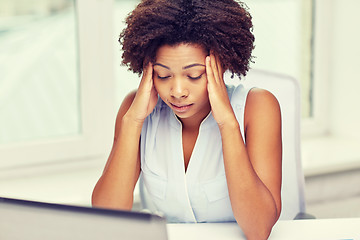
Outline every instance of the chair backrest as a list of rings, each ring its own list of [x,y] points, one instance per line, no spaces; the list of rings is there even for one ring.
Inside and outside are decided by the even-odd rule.
[[[280,219],[293,219],[298,213],[305,212],[304,181],[304,177],[301,164],[300,147],[300,88],[296,79],[288,76],[260,70],[251,69],[245,79],[240,81],[246,86],[250,87],[254,86],[268,90],[277,98],[281,108],[282,120],[282,138],[283,142],[282,175],[282,211]],[[234,83],[239,82],[238,78],[234,78]]]

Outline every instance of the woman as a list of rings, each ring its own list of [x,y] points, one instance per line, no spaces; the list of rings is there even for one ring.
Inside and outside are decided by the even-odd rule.
[[[240,85],[235,87],[225,85],[223,77],[226,70],[241,77],[248,72],[254,40],[251,18],[244,5],[233,0],[183,0],[143,0],[127,18],[127,26],[119,36],[123,47],[123,61],[134,73],[143,74],[137,91],[129,93],[120,107],[116,121],[113,147],[103,173],[94,190],[92,200],[94,206],[130,210],[133,203],[133,191],[141,173],[143,187],[149,194],[149,200],[156,211],[162,212],[170,222],[211,222],[236,221],[248,239],[267,239],[280,214],[281,208],[281,165],[282,151],[280,107],[276,99],[270,92],[257,88],[247,89]]]

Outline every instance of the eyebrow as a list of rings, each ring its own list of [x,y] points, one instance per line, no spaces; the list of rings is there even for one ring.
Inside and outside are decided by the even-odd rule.
[[[157,65],[170,70],[170,68],[169,67],[159,63],[154,63],[153,66],[156,66]]]
[[[205,67],[205,65],[196,63],[197,64],[193,64],[183,67],[183,69],[186,69],[191,68],[196,66],[200,66]]]
[[[191,64],[183,67],[183,69],[188,69],[196,66],[200,66],[205,67],[205,65],[197,63],[193,64]],[[153,67],[154,66],[155,66],[157,65],[170,70],[170,67],[164,65],[159,63],[154,63]]]

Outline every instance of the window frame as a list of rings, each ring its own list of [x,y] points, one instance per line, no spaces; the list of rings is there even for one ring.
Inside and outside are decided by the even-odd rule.
[[[78,54],[79,58],[78,67],[79,71],[80,113],[81,130],[79,134],[75,136],[69,136],[43,140],[38,140],[26,142],[4,144],[0,145],[0,153],[1,157],[0,166],[0,171],[5,171],[11,169],[25,168],[37,165],[47,165],[62,162],[78,162],[93,158],[98,158],[103,159],[109,152],[109,148],[113,137],[114,119],[114,105],[115,101],[113,64],[108,64],[113,62],[112,16],[111,14],[112,8],[112,0],[78,0],[74,2],[77,22],[78,38]]]
[[[301,125],[301,134],[303,139],[324,136],[330,133],[329,114],[329,93],[330,89],[329,82],[330,77],[329,73],[331,54],[329,50],[331,47],[331,30],[328,26],[331,21],[332,9],[332,5],[327,3],[326,0],[314,0],[313,9],[314,13],[313,18],[313,46],[312,87],[312,116],[308,118],[303,118]]]
[[[338,2],[329,2],[325,0],[316,0],[316,6],[315,18],[314,85],[314,117],[307,121],[303,121],[302,150],[302,158],[305,176],[308,177],[343,172],[360,168],[360,153],[359,148],[360,138],[358,134],[358,124],[355,122],[359,117],[359,111],[348,111],[346,117],[339,113],[339,106],[350,106],[359,100],[358,95],[353,95],[350,99],[338,93],[339,81],[334,78],[344,77],[344,81],[340,82],[342,86],[351,86],[356,89],[358,85],[356,78],[356,68],[351,68],[355,71],[346,72],[346,64],[339,66],[336,65],[339,59],[343,60],[344,56],[338,53],[345,54],[345,57],[349,56],[349,49],[343,49],[339,50],[339,45],[344,44],[352,45],[343,40],[335,39],[335,36],[343,34],[340,30],[346,32],[343,27],[339,27],[338,22],[344,15],[353,16],[348,12],[349,8],[356,9],[354,6],[343,3],[344,8],[339,8]],[[353,37],[351,34],[360,33],[354,30],[347,38]],[[347,118],[354,119],[355,121],[348,122]],[[358,46],[352,51],[358,51]]]

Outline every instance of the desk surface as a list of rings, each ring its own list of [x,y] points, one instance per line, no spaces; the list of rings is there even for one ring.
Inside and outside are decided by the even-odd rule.
[[[360,218],[350,218],[348,219],[323,219],[307,220],[285,221],[278,221],[274,227],[268,240],[360,240]],[[169,240],[199,240],[197,239],[216,240],[221,239],[228,240],[246,240],[236,223],[204,223],[202,224],[168,224],[168,232]]]

